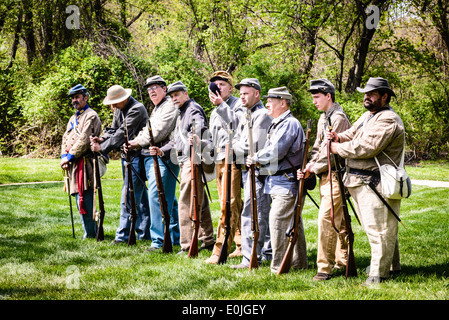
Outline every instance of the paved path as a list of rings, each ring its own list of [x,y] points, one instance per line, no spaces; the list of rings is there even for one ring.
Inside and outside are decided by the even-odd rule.
[[[413,179],[411,180],[412,184],[432,187],[442,187],[449,188],[449,182],[441,181],[423,180],[413,180]]]

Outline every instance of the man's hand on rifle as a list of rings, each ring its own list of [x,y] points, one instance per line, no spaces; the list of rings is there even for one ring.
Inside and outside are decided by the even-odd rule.
[[[129,150],[137,149],[140,148],[140,145],[135,139],[133,140],[128,141],[128,144],[125,143],[123,146],[124,147],[124,151],[127,152]]]
[[[246,164],[249,168],[249,166],[255,164],[253,165],[259,166],[261,165],[257,162],[253,160],[253,156],[252,158],[249,154],[246,159]]]
[[[163,154],[162,150],[160,148],[156,147],[155,148],[154,146],[149,148],[150,152],[151,157],[152,156],[156,155],[158,156],[162,156]]]
[[[195,141],[195,145],[198,146],[199,146],[201,141],[200,140],[199,138],[196,134],[192,134],[189,138],[189,144],[192,145],[193,145]]]
[[[313,173],[312,169],[313,167],[313,163],[308,163],[305,168],[304,172],[300,169],[297,170],[297,180],[306,179],[311,175],[309,174]]]
[[[67,158],[68,157],[65,157],[61,159],[60,164],[60,165],[63,170],[67,170],[69,166],[69,162]]]
[[[104,139],[100,137],[98,137],[90,136],[90,140],[91,150],[95,152],[100,152],[101,150],[100,143],[104,141]]]
[[[330,151],[332,152],[330,153],[337,154],[337,149],[339,139],[338,134],[334,131],[326,131],[327,141],[331,140],[332,142]]]

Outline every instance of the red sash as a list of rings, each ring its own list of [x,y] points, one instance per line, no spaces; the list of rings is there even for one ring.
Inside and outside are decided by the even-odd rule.
[[[84,189],[84,157],[81,157],[77,162],[76,178],[79,196],[79,208],[80,214],[86,214],[87,212],[85,208],[84,201],[83,193]]]

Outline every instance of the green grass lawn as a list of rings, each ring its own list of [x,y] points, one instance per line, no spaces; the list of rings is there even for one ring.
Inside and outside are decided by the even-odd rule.
[[[240,258],[232,258],[224,265],[210,265],[203,263],[210,253],[202,251],[195,260],[175,254],[164,254],[160,252],[146,253],[151,243],[139,241],[136,246],[112,245],[119,218],[121,179],[120,161],[112,161],[102,182],[105,202],[105,241],[99,243],[91,239],[81,240],[82,228],[74,203],[76,240],[72,236],[67,194],[63,192],[62,174],[58,166],[59,160],[40,160],[0,158],[0,184],[40,181],[56,181],[49,183],[10,185],[0,186],[0,299],[5,300],[155,299],[162,300],[253,300],[449,300],[449,294],[449,229],[449,189],[414,186],[411,198],[404,200],[401,210],[401,216],[408,229],[399,226],[399,240],[403,273],[375,288],[367,288],[359,286],[366,278],[365,269],[370,263],[370,250],[366,236],[354,218],[355,246],[354,250],[359,277],[346,280],[342,275],[325,282],[316,282],[311,279],[316,272],[317,209],[310,201],[306,200],[303,216],[306,235],[309,266],[308,270],[293,270],[282,276],[272,274],[267,263],[256,270],[231,270],[228,265],[240,263]],[[409,172],[413,179],[434,177],[443,171],[448,172],[449,166],[441,164],[424,164],[425,171],[417,167]],[[213,200],[211,208],[215,228],[220,214],[215,182],[209,183]],[[312,196],[318,200],[318,190],[314,189]]]

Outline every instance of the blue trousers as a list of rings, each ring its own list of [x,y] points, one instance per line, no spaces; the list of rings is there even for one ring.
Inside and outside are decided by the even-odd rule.
[[[97,224],[93,217],[93,189],[88,189],[83,192],[84,201],[85,207],[87,214],[80,214],[80,217],[83,228],[84,233],[83,238],[96,238],[97,228]],[[77,207],[79,212],[79,193],[76,193],[75,195]]]
[[[269,224],[269,215],[271,202],[271,198],[269,194],[265,194],[263,188],[264,184],[256,178],[256,191],[257,205],[259,228],[260,232],[257,244],[257,249],[258,261],[261,263],[262,259],[271,260],[272,251],[271,246]],[[250,181],[248,171],[242,171],[242,181],[244,185],[244,201],[241,219],[241,238],[243,259],[242,260],[242,264],[250,266],[249,265],[253,244],[251,228],[251,215],[250,192]]]
[[[150,217],[150,211],[148,201],[148,195],[144,179],[145,177],[143,162],[143,157],[136,157],[130,162],[136,171],[132,173],[134,188],[137,215],[136,226],[136,239],[141,240],[150,240],[150,226],[151,222]],[[123,182],[121,198],[121,210],[119,227],[116,232],[115,240],[117,241],[128,242],[130,227],[131,226],[130,213],[131,205],[128,188],[128,175],[125,171],[126,160],[122,159],[122,168]],[[138,174],[140,178],[136,176],[135,172]]]
[[[155,176],[154,164],[152,156],[147,156],[144,161],[147,174],[148,184],[148,196],[151,220],[151,225],[150,230],[152,243],[151,246],[157,248],[162,247],[164,238],[164,222],[160,207],[158,191]],[[158,160],[168,211],[170,215],[170,236],[173,245],[180,245],[180,232],[178,216],[178,205],[175,193],[176,191],[176,180],[159,157]],[[178,176],[180,170],[179,166],[174,164],[169,160],[165,161],[176,176]]]

